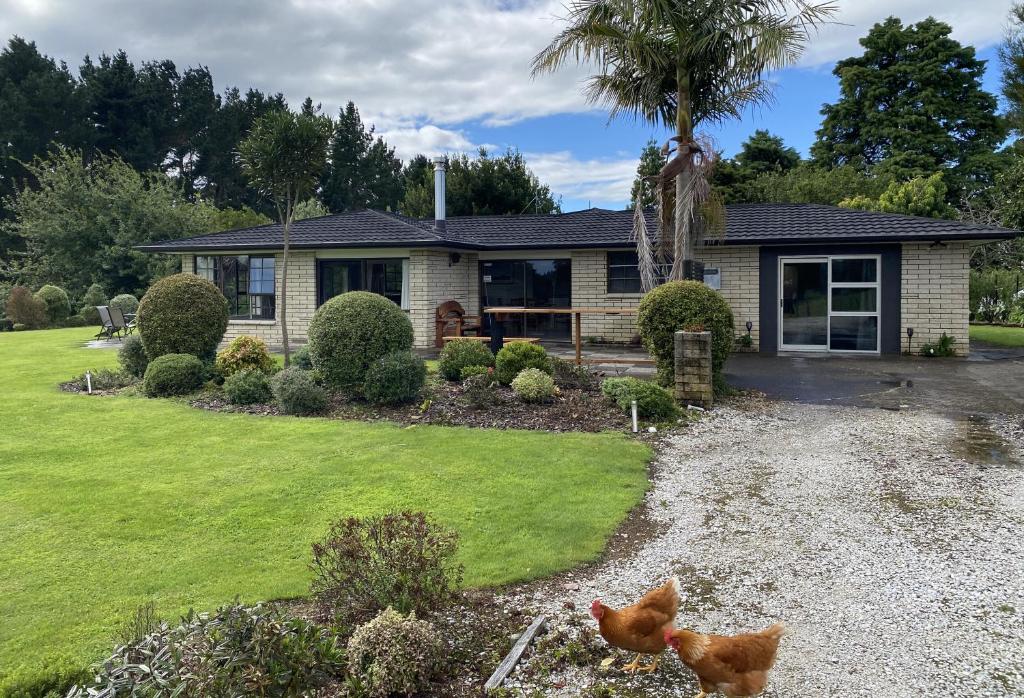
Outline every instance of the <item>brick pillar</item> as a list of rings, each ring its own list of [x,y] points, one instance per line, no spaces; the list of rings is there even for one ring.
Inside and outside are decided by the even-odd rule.
[[[701,332],[677,331],[674,336],[675,398],[684,405],[696,405],[707,409],[712,406],[713,396],[711,345],[711,333],[707,331]]]

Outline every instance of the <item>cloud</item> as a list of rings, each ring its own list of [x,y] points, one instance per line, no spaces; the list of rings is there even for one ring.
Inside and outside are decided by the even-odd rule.
[[[578,159],[568,151],[523,153],[528,165],[544,184],[548,184],[554,193],[569,199],[585,202],[589,201],[592,206],[620,208],[628,203],[632,184],[638,164],[638,157],[626,157],[606,159]]]

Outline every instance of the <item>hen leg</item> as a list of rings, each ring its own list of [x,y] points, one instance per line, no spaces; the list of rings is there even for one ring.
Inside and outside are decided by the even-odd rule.
[[[644,671],[648,673],[652,673],[657,670],[658,667],[659,657],[655,654],[651,665],[639,667],[637,668],[641,671]]]
[[[638,654],[634,660],[630,663],[624,666],[623,670],[630,673],[635,673],[640,666],[639,661],[642,655]]]

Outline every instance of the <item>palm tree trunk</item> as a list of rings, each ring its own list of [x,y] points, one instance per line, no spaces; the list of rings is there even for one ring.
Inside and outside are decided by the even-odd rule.
[[[280,316],[284,362],[286,369],[290,364],[290,351],[287,321],[287,286],[289,262],[290,232],[290,227],[294,209],[289,190],[285,211],[283,230],[283,244],[280,309]]]
[[[686,203],[687,193],[693,173],[691,167],[684,167],[676,177],[674,255],[671,274],[672,280],[682,280],[686,261],[693,259],[694,254],[692,217]],[[693,136],[692,116],[691,112],[689,75],[685,65],[680,61],[677,67],[677,146],[681,152],[684,147],[688,148]],[[688,157],[688,154],[680,152],[678,157]]]

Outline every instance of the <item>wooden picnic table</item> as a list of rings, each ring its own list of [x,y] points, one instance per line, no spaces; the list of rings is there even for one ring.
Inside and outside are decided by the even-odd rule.
[[[575,353],[576,357],[575,362],[578,366],[583,363],[582,356],[581,318],[583,314],[624,315],[634,315],[638,312],[636,308],[602,307],[543,308],[529,307],[498,307],[485,307],[482,312],[493,315],[517,314],[568,315],[574,315]],[[606,363],[614,363],[610,361]]]

